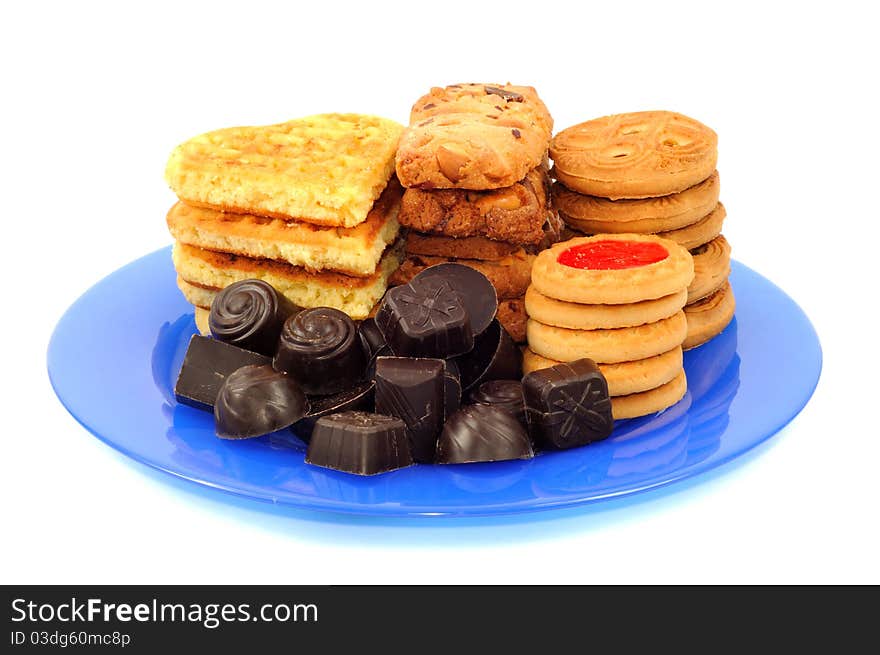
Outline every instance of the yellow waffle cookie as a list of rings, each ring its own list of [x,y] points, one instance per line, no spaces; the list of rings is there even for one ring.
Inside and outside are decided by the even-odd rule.
[[[221,289],[236,281],[252,278],[262,279],[273,286],[295,304],[307,308],[323,306],[337,308],[358,321],[368,316],[373,307],[384,294],[388,278],[400,263],[402,249],[398,243],[386,250],[373,276],[369,277],[354,277],[332,272],[309,273],[305,269],[269,260],[259,260],[202,249],[175,242],[172,252],[173,262],[179,277],[191,287],[212,291]],[[197,299],[188,295],[187,299],[195,305],[210,306]]]
[[[550,146],[550,156],[554,161],[556,178],[570,189],[581,193],[613,199],[658,197],[682,191],[707,179],[715,169],[717,158],[717,134],[702,123],[681,114],[665,111],[648,111],[608,116],[589,121],[567,128],[554,137]]]
[[[312,271],[330,270],[363,277],[372,276],[387,245],[395,241],[399,230],[397,218],[402,190],[397,181],[392,181],[376,202],[364,222],[352,228],[337,228],[244,214],[231,213],[195,207],[179,202],[172,207],[167,216],[167,225],[173,237],[180,242],[202,248],[257,258],[277,260]]]
[[[296,220],[331,226],[351,227],[363,222],[393,173],[395,152],[403,126],[389,119],[355,114],[321,114],[270,126],[228,128],[206,133],[183,143],[172,152],[166,168],[166,180],[178,197],[190,204],[223,210]]]

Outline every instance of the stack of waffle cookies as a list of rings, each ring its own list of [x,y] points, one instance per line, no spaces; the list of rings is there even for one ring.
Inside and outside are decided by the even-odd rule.
[[[365,318],[384,294],[390,276],[402,259],[398,218],[402,189],[393,176],[395,151],[403,127],[384,118],[352,114],[323,114],[269,126],[229,128],[203,134],[176,147],[167,163],[166,180],[179,199],[167,215],[167,225],[175,241],[172,253],[180,290],[195,307],[198,329],[206,334],[208,311],[216,292],[237,281],[254,277],[266,281],[296,305],[307,308],[322,306],[337,308],[355,319]]]
[[[614,419],[623,419],[647,415],[671,407],[685,396],[687,385],[683,364],[682,345],[687,335],[687,324],[683,310],[687,297],[687,289],[693,278],[693,258],[686,249],[671,241],[651,235],[622,234],[575,238],[555,245],[537,256],[525,302],[529,317],[527,329],[528,346],[524,351],[523,370],[528,372],[583,358],[594,359],[607,380]]]
[[[693,256],[695,276],[687,291],[687,303],[684,309],[688,327],[684,348],[689,349],[701,345],[723,331],[733,318],[735,302],[728,279],[730,271],[730,246],[720,231],[727,212],[719,200],[719,176],[715,169],[717,160],[717,135],[708,127],[689,117],[667,111],[649,111],[608,116],[569,127],[555,136],[550,147],[556,181],[553,186],[554,201],[561,217],[573,234],[653,234],[672,241],[689,250]]]
[[[524,342],[526,321],[524,299],[535,254],[560,239],[562,224],[552,206],[548,172],[547,151],[553,129],[551,116],[533,88],[524,86],[479,84],[459,84],[433,89],[413,105],[409,126],[402,135],[396,161],[397,176],[405,188],[398,221],[409,230],[405,238],[405,260],[392,279],[391,284],[405,284],[427,266],[452,261],[469,266],[485,274],[495,286],[499,301],[498,319],[516,342]]]

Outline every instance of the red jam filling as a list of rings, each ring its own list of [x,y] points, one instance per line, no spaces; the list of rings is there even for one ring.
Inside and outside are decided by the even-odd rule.
[[[602,270],[613,270],[631,268],[652,264],[663,260],[668,257],[668,252],[662,245],[652,242],[613,240],[601,240],[573,246],[563,251],[557,258],[558,263],[577,269]]]

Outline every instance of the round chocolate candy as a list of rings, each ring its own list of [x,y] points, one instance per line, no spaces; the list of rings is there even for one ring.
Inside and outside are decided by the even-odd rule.
[[[499,379],[521,379],[522,359],[520,351],[507,332],[496,319],[475,341],[474,348],[469,352],[455,359],[459,367],[461,384],[464,391],[469,391],[485,381]]]
[[[508,412],[496,406],[484,405],[470,405],[462,408],[448,419],[439,438],[437,449],[436,462],[442,464],[484,462],[518,459],[528,459],[534,456],[529,436],[521,423]]]
[[[485,331],[496,317],[498,306],[497,293],[491,281],[481,272],[471,267],[456,263],[450,262],[428,267],[415,276],[414,280],[423,280],[436,277],[445,280],[460,297],[470,320],[472,332],[476,336]]]
[[[491,380],[483,383],[471,393],[471,402],[475,404],[490,405],[504,410],[511,414],[525,427],[526,423],[526,415],[521,380],[506,379],[504,380]]]
[[[274,355],[279,334],[286,319],[302,309],[275,290],[271,285],[259,279],[249,279],[233,283],[217,293],[212,303],[208,321],[212,336],[217,339],[270,357]]]
[[[295,378],[307,394],[334,394],[349,388],[363,378],[366,362],[354,322],[347,314],[334,308],[320,307],[301,311],[288,319],[282,328],[273,364],[276,370],[287,373]]]
[[[305,416],[309,409],[309,403],[299,384],[292,378],[274,370],[270,364],[242,366],[228,376],[221,387],[214,405],[215,429],[217,436],[226,439],[240,439],[256,437],[288,427]]]

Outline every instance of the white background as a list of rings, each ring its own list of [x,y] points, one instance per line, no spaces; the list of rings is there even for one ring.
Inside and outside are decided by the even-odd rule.
[[[850,3],[732,3],[723,11],[711,3],[462,2],[342,3],[186,4],[71,3],[5,3],[0,16],[2,167],[3,290],[0,441],[1,583],[725,582],[880,582],[878,514],[880,455],[877,312],[878,186],[877,22]],[[737,258],[782,286],[810,315],[824,345],[825,366],[815,397],[791,425],[757,452],[706,481],[645,495],[639,501],[497,520],[381,521],[269,510],[260,504],[236,503],[134,465],[88,434],[58,404],[45,373],[45,350],[56,320],[87,287],[123,264],[170,242],[163,219],[174,198],[161,177],[171,147],[197,133],[227,125],[275,122],[320,111],[372,112],[406,122],[410,104],[430,86],[461,81],[507,81],[535,85],[561,128],[606,113],[661,108],[684,111],[719,132],[722,197],[730,215],[724,230]]]

